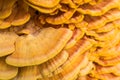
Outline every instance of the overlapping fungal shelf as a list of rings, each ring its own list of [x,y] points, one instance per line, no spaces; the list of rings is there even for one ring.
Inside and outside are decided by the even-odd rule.
[[[0,80],[120,80],[120,0],[0,0]]]

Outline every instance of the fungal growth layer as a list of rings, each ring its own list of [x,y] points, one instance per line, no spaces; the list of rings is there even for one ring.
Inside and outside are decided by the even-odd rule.
[[[0,80],[120,80],[120,0],[0,0]]]

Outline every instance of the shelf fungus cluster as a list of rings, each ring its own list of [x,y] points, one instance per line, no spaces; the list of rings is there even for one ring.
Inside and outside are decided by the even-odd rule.
[[[0,80],[120,80],[120,0],[0,0]]]

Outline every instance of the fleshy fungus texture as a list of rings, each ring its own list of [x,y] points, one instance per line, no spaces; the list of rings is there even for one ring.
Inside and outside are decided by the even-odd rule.
[[[0,0],[0,80],[120,80],[120,0]]]

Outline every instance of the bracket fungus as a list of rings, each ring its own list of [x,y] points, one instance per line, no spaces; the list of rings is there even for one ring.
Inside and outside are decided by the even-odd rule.
[[[80,7],[76,10],[84,14],[88,14],[92,16],[98,16],[102,15],[108,11],[115,8],[119,7],[120,3],[120,1],[118,0],[104,0],[95,5],[85,4],[84,4],[80,6],[78,6]]]
[[[38,66],[30,66],[28,67],[29,66],[25,67],[19,68],[19,72],[18,75],[14,78],[12,79],[15,80],[38,80],[36,79],[40,76],[39,71],[39,70]]]
[[[89,62],[86,67],[80,70],[79,76],[84,76],[90,73],[90,71],[94,68],[94,64],[91,62]]]
[[[41,80],[53,80],[57,78],[58,78],[62,80],[69,80],[67,79],[71,80],[75,79],[78,74],[79,74],[79,70],[85,66],[86,66],[86,63],[88,59],[87,60],[87,56],[84,56],[87,54],[81,54],[80,58],[79,56],[80,59],[76,58],[76,59],[72,61],[68,60],[68,61],[64,63],[66,64],[63,64],[62,68],[61,66],[62,70],[59,74],[58,74],[54,76],[46,78],[40,79]],[[75,64],[75,62],[76,62],[76,63]],[[84,64],[84,65],[83,66],[83,64]],[[68,69],[68,67],[69,67],[69,68]]]
[[[81,5],[87,3],[91,2],[92,1],[94,0],[73,0],[74,3],[77,4]]]
[[[96,45],[96,46],[104,48],[109,48],[113,47],[119,43],[120,42],[120,38],[119,35],[120,37],[120,32],[118,32],[116,36],[113,36],[115,37],[110,40],[106,41],[98,41]],[[109,43],[110,43],[110,44],[109,45]]]
[[[111,73],[117,76],[119,76],[120,70],[119,72],[120,68],[120,64],[116,64],[118,65],[108,66],[104,66],[96,65],[94,70],[91,71],[92,74],[95,75],[95,73],[100,74],[107,74]]]
[[[120,80],[120,0],[0,0],[0,80]]]
[[[69,20],[75,12],[75,10],[74,9],[70,9],[70,10],[64,13],[60,14],[57,15],[59,16],[51,16],[47,18],[46,17],[46,22],[47,22],[54,25],[62,24]]]
[[[69,30],[65,28],[56,29],[49,27],[51,28],[46,28],[33,35],[31,34],[30,34],[26,36],[22,36],[18,38],[17,39],[15,44],[16,48],[15,52],[7,57],[6,60],[6,61],[8,64],[20,67],[24,66],[37,65],[47,61],[48,60],[52,58],[60,52],[71,37],[72,35],[72,31]],[[50,42],[53,41],[52,43]]]
[[[55,11],[56,10],[61,7],[59,4],[53,7],[54,8],[49,8],[38,6],[35,5],[28,2],[29,1],[24,0],[24,2],[33,8],[39,11],[39,12],[46,13],[51,13]]]
[[[28,12],[28,4],[27,6],[24,2],[23,4],[23,1],[18,1],[18,4],[17,2],[15,6],[14,4],[14,8],[13,6],[10,16],[2,20],[2,22],[0,24],[0,29],[5,29],[11,26],[18,26],[24,24],[28,21],[29,21],[30,17],[30,14]],[[23,10],[22,11],[22,12],[19,11]],[[21,6],[23,7],[20,7]]]
[[[60,0],[45,0],[47,1],[43,0],[26,0],[29,2],[35,5],[43,7],[50,8],[55,7],[58,3],[59,5]]]
[[[68,42],[65,47],[65,49],[68,49],[75,45],[77,42],[79,40],[83,37],[85,32],[84,31],[79,29],[75,29],[73,32],[73,34],[71,38]]]
[[[9,0],[11,1],[5,0],[0,0],[0,19],[4,19],[8,17],[8,15],[9,17],[12,12],[13,7],[16,1],[17,0]]]
[[[97,78],[89,76],[89,75],[85,76],[81,76],[76,79],[78,80],[99,80]]]
[[[88,24],[87,29],[88,27],[88,31],[89,30],[97,29],[103,26],[107,23],[111,22],[115,20],[120,19],[120,13],[119,9],[113,9],[109,11],[108,12],[101,16],[97,16],[91,17],[93,16],[86,15],[84,19]]]
[[[30,15],[28,11],[29,6],[26,4],[22,2],[24,1],[20,0],[22,1],[18,1],[17,6],[17,11],[15,16],[14,19],[11,24],[14,26],[16,26],[24,24],[28,21],[29,21],[30,17]],[[21,6],[21,7],[20,8],[20,6]],[[20,12],[21,11],[23,12]]]
[[[67,4],[70,8],[76,8],[78,6],[71,0],[61,0],[62,5],[63,4]]]
[[[118,64],[120,61],[120,56],[115,57],[110,59],[106,59],[106,60],[100,58],[96,59],[95,58],[95,62],[99,64],[99,65],[106,66],[110,66]]]
[[[93,76],[98,79],[105,80],[120,80],[120,77],[118,76],[113,75],[115,74],[100,74]]]
[[[94,31],[88,31],[87,30],[86,35],[93,36],[96,40],[103,41],[107,41],[113,39],[119,32],[119,30],[118,29],[114,29],[108,32],[106,32],[98,33],[98,34]]]
[[[94,53],[99,56],[103,59],[105,59],[105,60],[114,58],[120,55],[120,43],[117,44],[117,45],[110,48],[103,48],[99,49]]]
[[[8,79],[12,79],[13,78],[17,75],[18,72],[18,68],[13,66],[11,66],[7,64],[6,65],[5,58],[6,57],[0,57],[0,79],[4,80]]]
[[[71,18],[67,21],[64,23],[68,24],[73,23],[77,23],[81,22],[84,18],[84,15],[80,14],[82,13],[76,12],[75,12]]]
[[[120,24],[116,22],[120,21],[118,20],[111,22],[108,23],[104,26],[95,30],[97,33],[109,32],[110,31],[116,28],[118,24],[119,25]]]
[[[15,51],[15,47],[14,44],[18,36],[16,36],[18,35],[13,32],[4,31],[0,31],[0,57],[5,56],[14,52]]]
[[[65,63],[68,58],[69,54],[68,55],[67,50],[66,52],[65,50],[61,52],[53,58],[44,63],[39,65],[40,73],[41,73],[43,77],[48,76],[49,78],[50,74],[52,74],[52,72],[53,72],[58,68]]]

